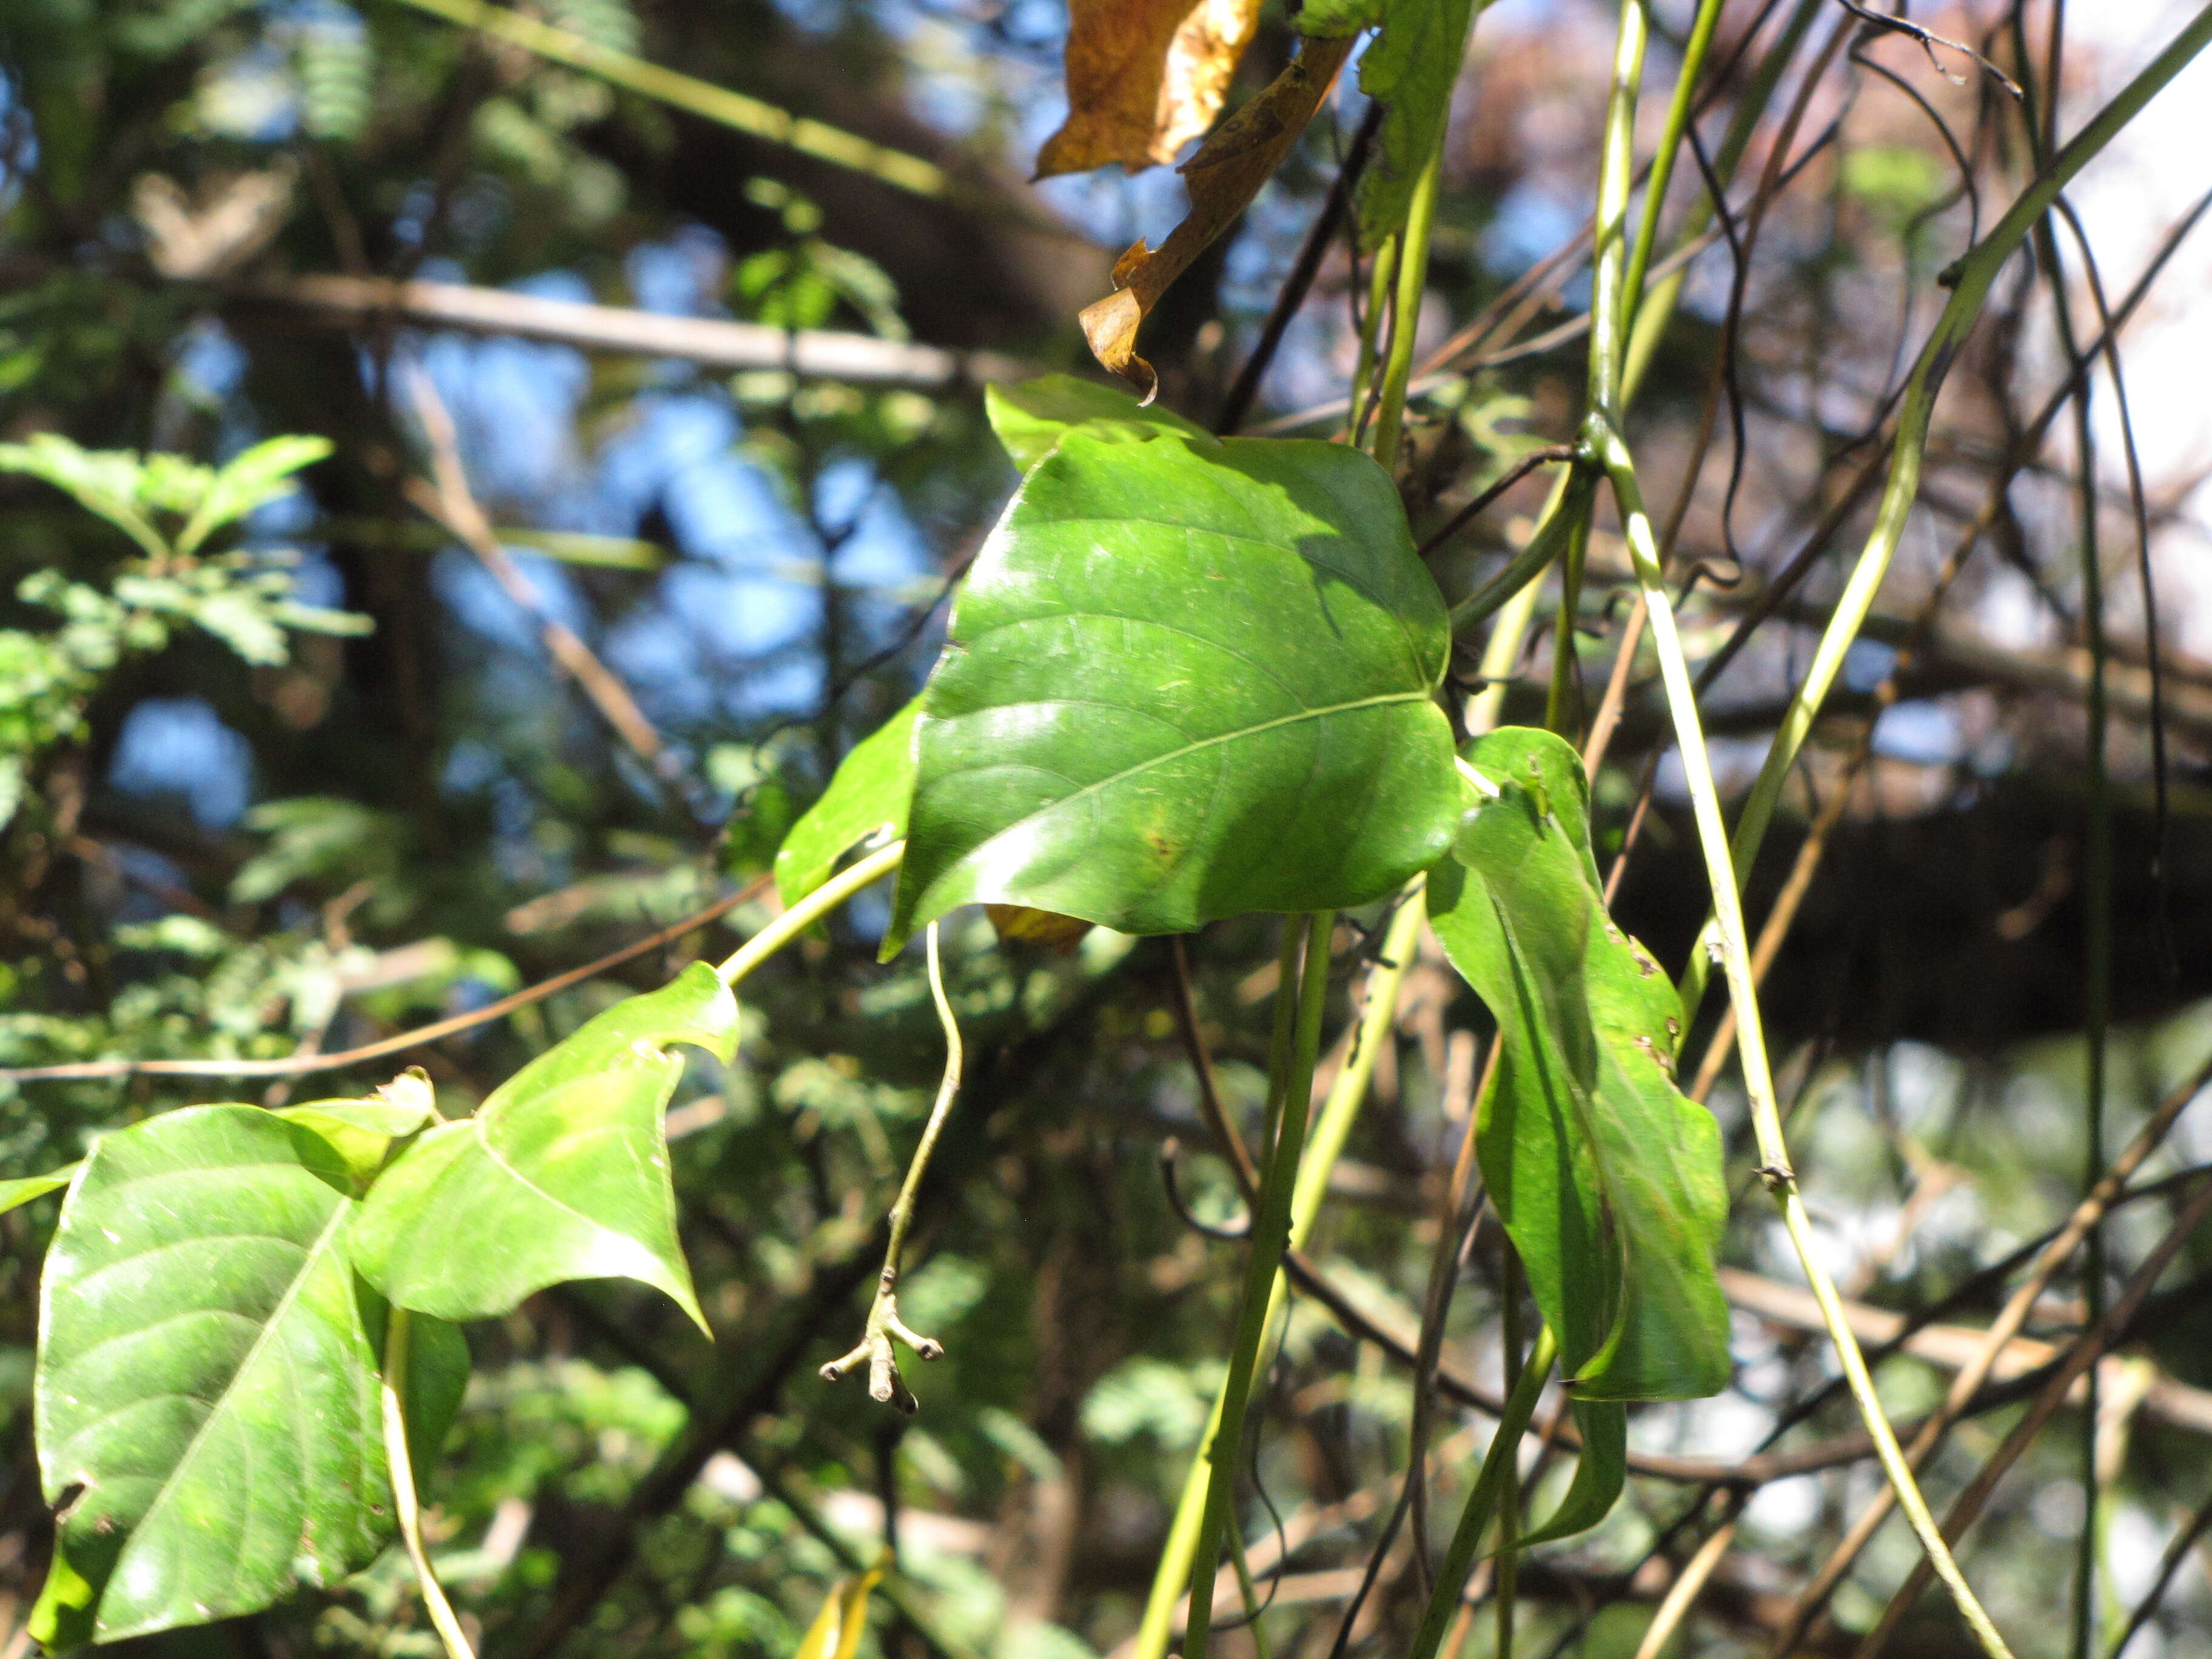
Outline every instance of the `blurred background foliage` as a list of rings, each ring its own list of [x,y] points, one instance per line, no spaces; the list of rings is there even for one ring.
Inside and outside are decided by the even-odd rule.
[[[9,0],[0,8],[0,1066],[337,1051],[466,1012],[684,919],[763,869],[848,747],[913,694],[936,646],[946,580],[971,556],[1015,480],[961,362],[1083,368],[1074,311],[1104,291],[1114,253],[1174,222],[1180,185],[1118,172],[1021,182],[1060,114],[1058,0],[543,0],[527,9],[590,41],[913,155],[951,180],[933,194],[568,67],[421,0]],[[950,945],[971,1074],[931,1184],[903,1311],[950,1357],[910,1377],[911,1422],[812,1368],[846,1346],[940,1057],[918,954],[872,963],[880,896],[858,903],[749,987],[738,1061],[696,1063],[671,1115],[685,1241],[716,1333],[636,1286],[586,1285],[470,1334],[477,1370],[461,1421],[428,1482],[437,1557],[491,1655],[792,1653],[831,1583],[892,1542],[896,1601],[878,1598],[868,1652],[1080,1659],[1127,1638],[1219,1374],[1239,1261],[1192,1221],[1233,1222],[1226,1169],[1204,1146],[1164,944],[1094,933],[1066,955],[1000,942],[979,915]],[[1865,1304],[1972,1322],[1995,1304],[1973,1276],[2065,1213],[2082,1160],[2085,668],[2065,440],[2011,451],[2057,382],[2037,288],[2007,288],[1944,405],[1926,511],[1753,887],[1755,918],[1844,791],[1841,817],[1767,986],[1795,1091],[1799,1157],[1840,1277]],[[1730,5],[1719,93],[1807,15],[1742,176],[1789,142],[1728,355],[1748,427],[1741,481],[1706,465],[1688,492],[1683,546],[1746,579],[1706,584],[1686,613],[1709,656],[1811,534],[1809,580],[1789,590],[1708,699],[1741,788],[1863,520],[1845,486],[1938,275],[2026,173],[1982,80],[1935,69],[1839,9]],[[1530,295],[1509,328],[1442,357],[1415,404],[1406,488],[1418,535],[1444,523],[1526,447],[1566,434],[1607,9],[1509,0],[1480,22],[1446,155],[1423,350]],[[2143,592],[2106,454],[2118,800],[2111,1146],[2212,1050],[2212,594],[2202,564],[2201,454],[2167,372],[2146,395],[2171,772],[2167,820],[2153,815]],[[1310,1297],[1263,1401],[1250,1556],[1274,1596],[1262,1633],[1318,1659],[1405,1462],[1405,1374]],[[1410,1328],[1483,1018],[1425,951],[1313,1254],[1377,1322]],[[2212,1256],[2186,1249],[2129,1340],[2106,1397],[2109,1594],[2124,1608],[2212,1478]],[[1144,345],[1173,409],[1218,410],[1361,119],[1342,89],[1232,235],[1159,307]],[[1623,1659],[1698,1534],[1670,1529],[1694,1486],[1640,1477],[1605,1528],[1525,1569],[1528,1651]],[[1872,1486],[1864,1462],[1748,1489],[1735,1547],[1680,1644],[1753,1653]],[[2024,1655],[2062,1648],[2063,1589],[2085,1509],[2067,1414],[2002,1492],[1968,1562]],[[1595,792],[1607,860],[1656,765],[1624,922],[1678,964],[1705,904],[1662,714],[1640,672]],[[49,1539],[27,1411],[37,1270],[53,1202],[0,1217],[0,1643],[16,1659]],[[600,1008],[767,918],[769,900],[410,1056],[451,1113]],[[1826,1346],[1770,1305],[1739,1312],[1737,1385],[1727,1395],[1639,1412],[1633,1443],[1650,1454],[1733,1460],[1828,1376]],[[165,1654],[436,1653],[396,1553],[357,1581],[252,1621],[143,1644]],[[590,349],[502,302],[544,301],[843,336],[865,372],[796,373],[773,342],[750,362]],[[105,1129],[231,1086],[146,1076],[0,1084],[0,1175],[41,1172]],[[1719,382],[1732,289],[1723,244],[1659,346],[1637,438],[1668,500]],[[1247,1117],[1258,1109],[1273,931],[1233,923],[1194,942],[1201,1028]],[[1340,240],[1263,381],[1256,425],[1342,398],[1366,272]],[[2141,154],[2083,198],[2135,282],[2202,153]],[[1618,635],[1627,565],[1601,529],[1571,641],[1595,706]],[[462,284],[493,307],[489,325],[450,329],[386,291],[347,308],[302,299],[302,278]],[[1540,480],[1510,493],[1437,554],[1447,589],[1464,592],[1524,535]],[[1478,1377],[1498,1371],[1494,1231],[1477,1234],[1447,1352]],[[2113,8],[2075,47],[2085,100],[2164,38],[2159,8]],[[1888,1528],[1843,1587],[1830,1650],[1869,1624],[1914,1559]],[[424,512],[448,410],[493,556]],[[2186,1565],[2133,1654],[2212,1649],[2201,1566]],[[1364,1652],[1401,1641],[1421,1589],[1401,1551],[1352,1635]],[[633,699],[652,741],[625,734],[547,646],[556,625]],[[1729,1258],[1796,1283],[1755,1196],[1740,1204]],[[216,473],[296,435],[284,465],[200,526]],[[1456,1501],[1486,1419],[1440,1429],[1439,1505]],[[2129,1206],[2110,1231],[2116,1276],[2157,1239],[2161,1200]],[[369,1086],[404,1061],[247,1087],[250,1100]],[[2002,1402],[1954,1439],[1932,1483],[1948,1489],[2004,1427]],[[1940,1363],[1893,1362],[1884,1389],[1902,1413],[1940,1397]],[[1533,717],[1558,641],[1547,629],[1506,691],[1509,714]],[[1950,7],[1929,21],[2004,55],[2009,13]],[[2188,1116],[2146,1178],[2212,1157],[2212,1127]],[[1271,7],[1238,86],[1263,84],[1291,50]],[[1963,574],[1939,578],[1944,546],[1996,488]],[[1944,1655],[1965,1639],[1932,1604],[1909,1644]],[[1753,1160],[1724,1073],[1712,1097],[1742,1172]],[[2031,1323],[2054,1340],[2079,1322],[2077,1286]],[[1936,110],[1966,144],[1981,195],[1960,188]],[[1781,1443],[1848,1433],[1832,1401]],[[2209,268],[2193,250],[2167,280],[2185,297]]]

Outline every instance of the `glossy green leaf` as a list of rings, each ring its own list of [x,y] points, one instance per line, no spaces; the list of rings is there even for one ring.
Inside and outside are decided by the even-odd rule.
[[[1124,389],[1055,373],[1012,386],[992,385],[986,387],[986,407],[994,432],[1017,466],[1025,472],[1042,459],[1070,428],[1079,427],[1104,441],[1142,441],[1165,433],[1204,440],[1206,429],[1156,404],[1145,406]]]
[[[67,1186],[79,1166],[72,1164],[43,1176],[0,1180],[0,1214]]]
[[[695,1044],[727,1062],[738,1031],[736,999],[704,963],[694,963],[662,989],[617,1004],[523,1068],[490,1095],[471,1119],[437,1127],[413,1143],[376,1181],[351,1237],[352,1256],[365,1278],[396,1304],[455,1322],[502,1316],[538,1290],[570,1280],[620,1276],[662,1289],[706,1328],[679,1243],[662,1114],[684,1064],[674,1044]]]
[[[1585,776],[1575,750],[1551,733],[1510,728],[1484,737],[1468,750],[1470,764],[1498,791],[1465,816],[1450,857],[1431,872],[1431,921],[1449,956],[1499,1022],[1504,1055],[1478,1115],[1478,1156],[1492,1200],[1522,1257],[1537,1303],[1559,1334],[1562,1367],[1577,1399],[1603,1401],[1691,1398],[1717,1392],[1729,1380],[1728,1319],[1713,1261],[1727,1214],[1719,1133],[1710,1114],[1680,1094],[1670,1069],[1680,1009],[1669,978],[1607,915],[1589,842]]]
[[[1406,224],[1418,175],[1443,140],[1454,88],[1464,64],[1471,21],[1486,0],[1310,0],[1297,16],[1297,27],[1307,35],[1339,37],[1379,25],[1382,32],[1360,58],[1360,89],[1385,107],[1376,155],[1361,180],[1358,195],[1361,244],[1370,251]]]
[[[774,871],[781,899],[787,908],[822,885],[847,852],[878,836],[887,842],[904,835],[915,771],[911,744],[920,706],[918,699],[906,706],[846,755],[822,798],[794,823],[775,855]]]
[[[1433,700],[1450,644],[1443,603],[1413,550],[1395,484],[1370,459],[1344,445],[1271,440],[1109,441],[1076,429],[1032,471],[978,558],[953,611],[946,648],[924,694],[916,738],[917,779],[888,948],[956,905],[976,901],[1028,905],[1140,934],[1188,930],[1218,916],[1358,905],[1384,896],[1444,850],[1459,809],[1447,721]]]
[[[350,1271],[343,1236],[358,1212],[343,1158],[309,1128],[252,1106],[217,1104],[168,1113],[101,1139],[63,1206],[43,1278],[33,1411],[45,1493],[61,1505],[56,1565],[33,1617],[33,1632],[52,1649],[108,1640],[255,1611],[303,1583],[329,1585],[368,1561],[390,1534],[390,1493],[383,1455],[377,1363],[385,1309]],[[426,1455],[457,1405],[466,1355],[450,1328],[419,1345],[410,1390]]]

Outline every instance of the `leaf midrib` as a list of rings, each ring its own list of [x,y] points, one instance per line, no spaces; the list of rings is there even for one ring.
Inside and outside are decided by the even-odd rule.
[[[1006,826],[964,855],[963,861],[1022,823],[1103,790],[1126,780],[1206,749],[1252,738],[1299,723],[1355,712],[1364,708],[1405,703],[1425,703],[1431,700],[1426,691],[1386,694],[1294,713],[1205,738],[1197,739],[1133,764],[1094,782],[1082,786]],[[994,714],[1008,708],[1029,708],[1054,703],[1091,700],[1038,698],[1015,704],[1003,704],[974,711],[977,714]],[[1006,763],[994,761],[988,765],[966,768],[946,773],[945,777],[957,777],[975,771],[991,769]],[[947,725],[972,715],[963,715],[940,720]]]

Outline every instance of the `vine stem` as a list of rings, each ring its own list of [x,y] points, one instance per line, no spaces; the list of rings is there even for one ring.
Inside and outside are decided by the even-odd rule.
[[[1738,1043],[1765,1180],[1782,1206],[1785,1224],[1863,1419],[1901,1508],[1979,1644],[1990,1659],[2011,1659],[2010,1650],[1959,1568],[1895,1439],[1835,1287],[1818,1257],[1808,1220],[1789,1159],[1765,1045],[1735,869],[1695,704],[1695,694],[1659,564],[1656,542],[1626,444],[1609,425],[1594,431],[1615,498],[1646,605],[1712,892],[1723,968],[1738,1026]]]
[[[1387,469],[1394,467],[1403,432],[1404,415],[1422,296],[1425,288],[1440,175],[1442,146],[1440,143],[1417,179],[1410,200],[1407,222],[1401,240],[1388,356],[1383,369],[1372,452],[1376,459]]]
[[[1334,912],[1321,912],[1286,923],[1280,1008],[1295,1000],[1290,1042],[1276,1044],[1269,1099],[1279,1125],[1268,1158],[1252,1226],[1239,1314],[1217,1425],[1206,1451],[1206,1495],[1194,1556],[1183,1652],[1186,1659],[1204,1659],[1211,1626],[1212,1591],[1225,1533],[1231,1521],[1246,1414],[1281,1262],[1289,1243],[1292,1203],[1310,1115],[1310,1096],[1326,995]],[[1303,968],[1293,982],[1290,941],[1303,938]]]
[[[885,1258],[860,1342],[852,1351],[819,1368],[824,1380],[835,1384],[863,1362],[868,1365],[870,1397],[911,1415],[917,1404],[900,1376],[894,1344],[902,1341],[927,1362],[944,1356],[943,1343],[915,1332],[903,1323],[897,1312],[896,1296],[904,1243],[924,1176],[960,1087],[963,1066],[963,1047],[957,1021],[944,986],[939,923],[932,921],[926,929],[926,956],[928,983],[947,1047],[938,1094],[889,1216]]]
[[[1333,1171],[1362,1106],[1382,1045],[1389,1040],[1402,983],[1426,915],[1423,896],[1418,890],[1405,899],[1384,935],[1381,951],[1367,981],[1366,999],[1352,1050],[1315,1120],[1292,1193],[1289,1249],[1299,1249],[1310,1239]],[[1177,1601],[1193,1583],[1192,1569],[1206,1500],[1209,1468],[1203,1455],[1194,1459],[1162,1552],[1133,1650],[1134,1659],[1163,1659],[1170,1644]],[[1270,1291],[1262,1357],[1270,1356],[1281,1332],[1288,1289],[1279,1272]],[[1224,1399],[1218,1394],[1200,1445],[1210,1444],[1220,1426]]]
[[[1866,619],[1899,544],[1917,498],[1932,409],[1945,376],[1998,276],[2074,177],[2212,40],[2212,4],[2208,4],[2065,145],[1987,235],[1943,275],[1952,294],[1915,363],[1899,404],[1893,459],[1875,524],[1779,727],[1736,825],[1732,844],[1733,867],[1747,871],[1757,854],[1797,754]],[[1708,982],[1708,951],[1702,947],[1692,952],[1681,984],[1686,1025],[1695,1018]],[[1701,947],[1714,938],[1717,913],[1700,937]]]
[[[1490,1526],[1510,1468],[1517,1468],[1518,1448],[1557,1357],[1557,1343],[1549,1325],[1541,1328],[1510,1395],[1436,1579],[1408,1659],[1433,1659],[1455,1614],[1484,1534]]]
[[[893,842],[843,871],[771,921],[714,970],[725,984],[733,987],[823,916],[899,866],[906,845],[903,840]]]
[[[474,1650],[438,1580],[425,1550],[421,1532],[419,1501],[408,1440],[404,1398],[410,1364],[411,1324],[410,1312],[395,1305],[388,1308],[380,1377],[383,1434],[398,1528],[416,1575],[425,1607],[450,1659],[475,1659]]]

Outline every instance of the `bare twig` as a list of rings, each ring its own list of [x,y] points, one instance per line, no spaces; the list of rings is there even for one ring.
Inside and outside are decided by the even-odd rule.
[[[838,331],[799,330],[563,301],[468,284],[362,278],[328,274],[303,276],[240,291],[239,302],[276,306],[343,325],[382,321],[539,340],[586,349],[690,362],[708,369],[781,371],[799,377],[936,390],[1024,378],[1037,371],[1032,364],[1002,354],[954,349]]]
[[[411,400],[430,447],[434,482],[410,478],[404,488],[410,501],[465,544],[513,602],[534,621],[549,654],[574,679],[609,726],[658,778],[672,784],[677,779],[672,757],[626,688],[578,635],[551,614],[498,538],[468,485],[452,418],[428,373],[415,364],[406,371]]]
[[[9,1082],[119,1079],[139,1075],[211,1078],[287,1078],[348,1067],[401,1053],[489,1023],[663,947],[720,919],[769,890],[773,878],[765,874],[680,921],[605,955],[470,1012],[349,1049],[266,1060],[179,1059],[96,1060],[0,1070],[0,1079]]]

